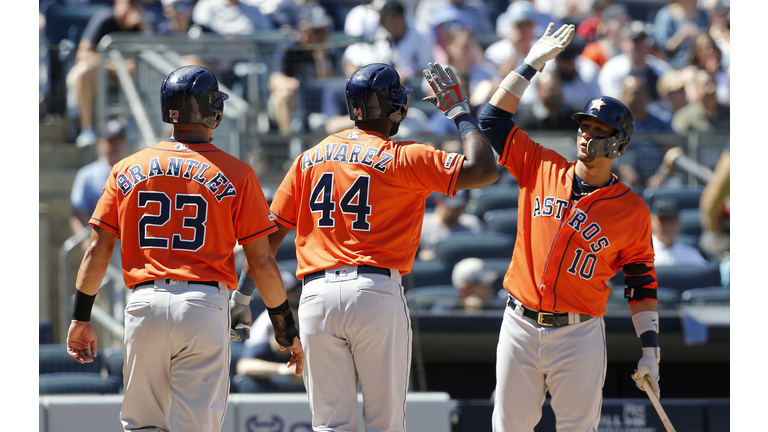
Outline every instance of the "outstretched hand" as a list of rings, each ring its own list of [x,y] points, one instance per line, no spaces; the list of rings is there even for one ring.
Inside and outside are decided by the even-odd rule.
[[[454,72],[450,66],[443,67],[439,64],[428,63],[428,68],[422,71],[425,78],[436,95],[434,96],[425,97],[421,100],[431,103],[441,110],[449,118],[453,119],[459,115],[465,113],[469,113],[469,107],[467,103],[468,98],[466,94],[462,89]]]
[[[304,352],[299,338],[298,336],[294,338],[293,345],[290,347],[285,347],[278,344],[280,350],[283,351],[290,348],[291,357],[286,365],[288,367],[295,365],[295,375],[300,376],[303,371],[305,357],[304,356]]]
[[[550,23],[542,36],[531,48],[524,61],[527,64],[533,67],[538,71],[541,71],[546,62],[552,59],[558,54],[564,50],[566,46],[570,43],[575,33],[575,26],[571,24],[564,25],[553,34],[554,23]]]

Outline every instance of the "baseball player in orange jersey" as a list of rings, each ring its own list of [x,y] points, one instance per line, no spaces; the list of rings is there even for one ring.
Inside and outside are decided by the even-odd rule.
[[[574,25],[565,25],[552,34],[554,24],[550,24],[544,35],[532,46],[523,64],[505,78],[479,117],[479,123],[499,155],[498,163],[506,168],[518,179],[520,187],[517,239],[510,266],[504,278],[504,286],[509,292],[508,307],[503,318],[497,350],[497,381],[492,422],[494,431],[532,431],[541,418],[541,407],[549,390],[559,432],[596,431],[599,421],[606,366],[605,330],[603,317],[610,290],[606,283],[620,268],[625,272],[626,292],[636,331],[641,340],[642,354],[634,378],[638,387],[643,390],[649,377],[654,393],[659,394],[658,315],[656,311],[656,287],[650,213],[643,200],[611,172],[611,162],[624,153],[631,137],[633,126],[633,115],[620,101],[603,96],[588,101],[583,111],[572,116],[580,125],[577,131],[577,161],[570,161],[535,142],[514,124],[513,114],[531,77],[570,42],[574,32]]]
[[[408,389],[412,346],[409,312],[400,278],[410,271],[418,248],[426,199],[434,190],[452,196],[457,190],[487,186],[498,179],[492,148],[469,113],[466,98],[450,68],[430,64],[424,73],[437,96],[428,98],[455,121],[462,136],[464,154],[449,153],[415,142],[393,142],[389,137],[395,134],[407,111],[407,95],[413,90],[401,84],[398,74],[390,65],[375,63],[361,67],[348,78],[346,88],[348,111],[356,127],[330,136],[297,157],[276,193],[270,209],[278,223],[278,231],[270,234],[269,241],[275,251],[290,230],[296,229],[297,277],[303,281],[299,310],[299,328],[306,355],[304,379],[312,413],[312,424],[315,431],[354,432],[358,430],[358,379],[362,390],[364,427],[368,432],[405,431],[406,394]]]
[[[82,363],[91,362],[97,354],[97,337],[90,320],[90,312],[115,244],[120,240],[123,273],[126,285],[133,290],[125,311],[124,354],[124,398],[120,415],[125,431],[221,431],[229,391],[230,329],[238,324],[250,325],[250,308],[245,319],[250,293],[235,292],[231,301],[228,294],[238,286],[233,251],[236,242],[242,245],[260,294],[281,331],[276,330],[276,338],[284,348],[289,346],[299,375],[303,367],[303,351],[290,317],[281,277],[266,235],[277,230],[253,168],[210,144],[212,132],[222,120],[224,95],[211,71],[198,66],[185,66],[171,73],[160,86],[163,121],[173,124],[173,137],[119,161],[113,168],[90,222],[94,229],[77,277],[74,311],[67,339],[67,353]]]

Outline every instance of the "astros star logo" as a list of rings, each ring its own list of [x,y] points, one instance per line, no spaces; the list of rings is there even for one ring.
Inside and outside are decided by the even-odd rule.
[[[590,108],[590,112],[592,110],[596,110],[600,111],[602,106],[605,106],[606,104],[607,103],[603,102],[602,98],[598,98],[600,99],[593,100]]]

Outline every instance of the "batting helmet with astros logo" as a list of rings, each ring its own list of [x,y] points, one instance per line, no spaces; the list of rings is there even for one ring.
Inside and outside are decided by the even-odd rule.
[[[401,84],[399,74],[392,66],[381,63],[373,63],[363,66],[356,71],[346,80],[346,98],[350,119],[357,120],[389,119],[398,124],[407,116],[407,95],[414,90],[409,87]]]
[[[223,117],[223,101],[229,98],[226,93],[219,91],[218,81],[213,73],[205,67],[193,65],[182,67],[173,71],[166,77],[161,86],[161,98],[162,120],[167,123],[176,124],[202,124],[213,130],[219,125]]]
[[[592,157],[605,157],[613,160],[624,154],[633,132],[633,116],[630,110],[621,102],[614,98],[606,96],[599,96],[592,99],[586,103],[582,112],[572,114],[572,118],[580,123],[587,117],[599,119],[618,131],[610,137],[598,137],[590,140],[587,146],[587,153]]]

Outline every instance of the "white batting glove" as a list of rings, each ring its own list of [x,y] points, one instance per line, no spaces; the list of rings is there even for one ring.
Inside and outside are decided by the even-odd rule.
[[[637,368],[632,376],[633,379],[640,390],[645,391],[645,387],[647,384],[646,376],[649,377],[652,384],[652,389],[658,399],[660,398],[659,377],[660,348],[656,347],[642,347],[643,355],[639,361]]]
[[[242,340],[238,333],[234,330],[242,328],[245,339],[249,339],[250,335],[250,327],[252,320],[250,305],[251,296],[244,295],[238,291],[234,291],[229,303],[230,307],[230,315],[231,323],[230,336],[231,340],[238,342]]]
[[[533,67],[538,71],[541,71],[546,62],[552,59],[558,54],[563,51],[566,46],[570,43],[575,33],[575,26],[571,24],[564,25],[553,34],[554,23],[550,23],[542,36],[531,48],[528,54],[524,60],[525,63]]]
[[[439,64],[428,63],[428,69],[423,70],[424,77],[430,85],[436,96],[425,97],[421,100],[431,103],[441,110],[448,118],[453,119],[461,114],[471,112],[467,103],[468,98],[466,94],[461,88],[454,72],[450,66],[443,67]]]

